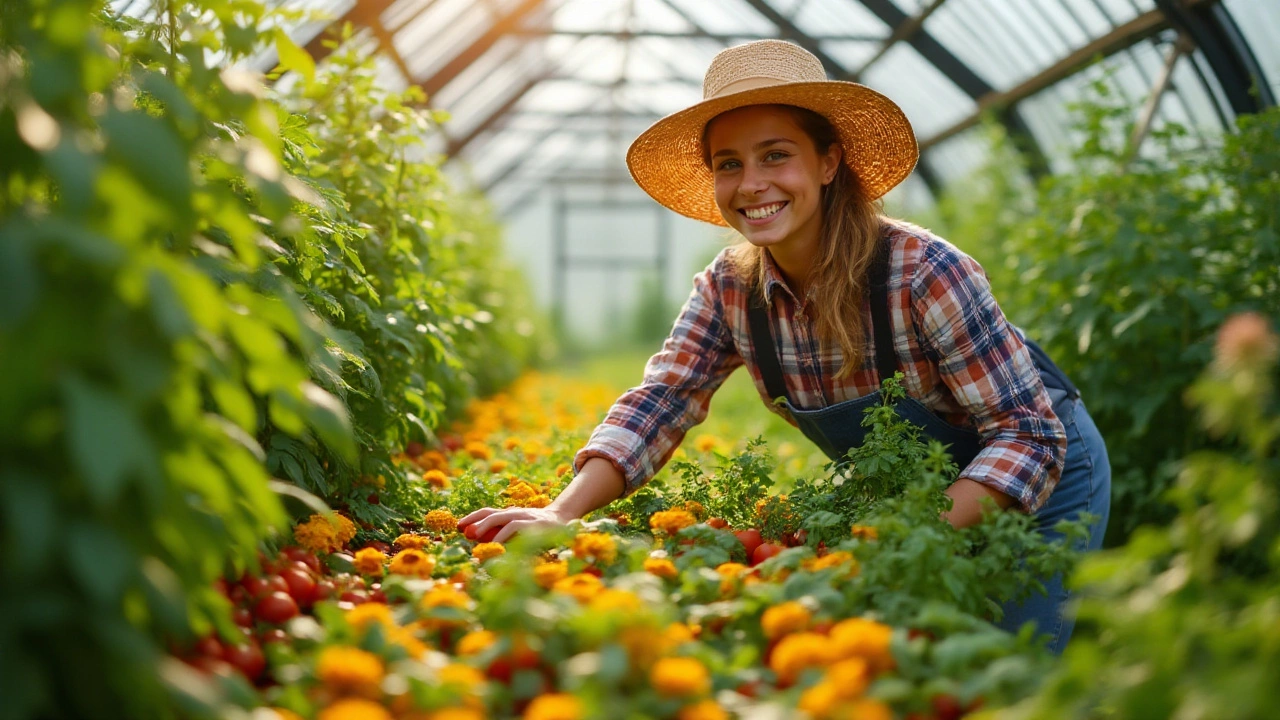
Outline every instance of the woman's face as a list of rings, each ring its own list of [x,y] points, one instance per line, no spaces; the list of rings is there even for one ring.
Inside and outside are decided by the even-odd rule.
[[[834,144],[826,153],[818,154],[808,134],[798,125],[790,111],[774,106],[761,105],[739,108],[718,116],[709,123],[707,136],[708,150],[715,182],[715,199],[724,219],[754,245],[785,252],[816,247],[822,222],[821,189],[833,179],[840,161],[840,146]]]

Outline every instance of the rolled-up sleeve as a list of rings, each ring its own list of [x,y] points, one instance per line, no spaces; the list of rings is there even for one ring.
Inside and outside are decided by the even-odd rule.
[[[925,351],[934,356],[941,379],[972,417],[984,446],[960,476],[988,485],[1014,498],[1025,512],[1034,512],[1045,503],[1060,478],[1066,454],[1066,436],[1027,348],[997,305],[984,272],[976,262],[952,246],[940,242],[927,251],[911,283],[913,313]]]
[[[724,305],[717,289],[716,273],[725,270],[723,253],[712,265],[695,277],[693,291],[681,311],[661,351],[651,357],[646,366],[642,384],[629,390],[616,401],[574,460],[575,473],[591,457],[601,457],[610,461],[624,474],[626,485],[624,496],[634,492],[650,480],[667,462],[690,428],[705,419],[712,394],[742,362],[725,321]]]

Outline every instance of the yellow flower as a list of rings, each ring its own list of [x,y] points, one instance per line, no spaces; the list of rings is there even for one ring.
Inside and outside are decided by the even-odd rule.
[[[486,716],[483,710],[467,707],[454,707],[435,710],[426,716],[426,720],[485,720]]]
[[[728,720],[728,713],[713,700],[706,699],[680,709],[677,720]]]
[[[431,539],[427,537],[414,534],[401,534],[394,540],[395,544],[403,549],[421,549],[432,543]]]
[[[694,442],[695,449],[704,453],[709,452],[721,445],[722,441],[718,438],[712,435],[705,434],[698,437]]]
[[[710,675],[705,667],[698,659],[683,657],[670,657],[657,660],[650,672],[650,683],[659,694],[667,696],[697,696],[707,694],[711,689]]]
[[[670,510],[654,513],[650,519],[650,525],[653,530],[673,536],[684,528],[696,524],[697,521],[693,514],[685,510]]]
[[[275,713],[275,720],[305,720],[301,716],[288,709],[276,707],[274,707],[270,710]]]
[[[384,565],[386,558],[383,553],[375,548],[363,548],[355,553],[353,560],[353,568],[359,573],[363,575],[378,576],[382,576],[384,572]]]
[[[665,558],[654,558],[650,557],[645,559],[644,564],[644,570],[652,574],[665,579],[673,579],[678,577],[678,571],[673,562]]]
[[[842,659],[854,657],[860,657],[866,660],[874,672],[880,672],[891,669],[896,666],[890,648],[893,631],[891,627],[865,618],[851,618],[838,623],[831,629],[830,636],[831,647],[836,656]]]
[[[763,614],[761,620],[761,626],[767,638],[771,640],[775,640],[785,635],[803,630],[807,628],[811,619],[811,615],[808,609],[798,602],[788,601],[776,606],[770,607]]]
[[[390,571],[394,574],[423,578],[429,578],[434,570],[436,562],[435,557],[427,554],[420,550],[412,549],[406,549],[396,554],[392,559],[390,565]]]
[[[787,684],[795,682],[803,671],[809,668],[825,666],[835,659],[833,651],[828,645],[828,637],[816,633],[802,632],[788,635],[780,640],[774,648],[769,660],[770,667],[778,676],[780,683]]]
[[[671,624],[664,630],[663,635],[664,642],[673,649],[687,642],[692,642],[695,638],[695,630],[689,626],[682,623],[677,622]]]
[[[427,470],[442,470],[448,466],[448,461],[446,456],[441,452],[437,450],[429,450],[417,459],[419,464]]]
[[[392,627],[387,634],[387,639],[390,644],[397,645],[404,649],[410,657],[416,659],[420,658],[428,652],[429,647],[415,635],[413,627]],[[376,603],[364,603],[367,605]]]
[[[458,528],[458,520],[448,509],[437,509],[428,512],[424,519],[424,526],[427,530],[440,535],[456,532]]]
[[[420,601],[421,606],[426,609],[439,608],[469,609],[472,600],[463,592],[457,589],[454,585],[447,583],[442,583],[425,592]]]
[[[691,514],[699,521],[706,519],[707,515],[707,511],[704,505],[696,501],[685,501],[683,509]]]
[[[486,630],[478,630],[469,633],[461,638],[456,645],[456,653],[460,656],[466,656],[480,653],[497,642],[498,636],[494,632]]]
[[[561,561],[554,561],[538,564],[534,569],[534,578],[536,583],[543,588],[550,589],[558,582],[568,576],[568,563]]]
[[[838,717],[842,720],[893,720],[895,716],[891,708],[883,702],[872,699],[860,699],[852,703],[840,707]]]
[[[376,655],[354,647],[330,646],[323,649],[317,660],[316,675],[322,682],[337,691],[353,694],[376,696],[384,671],[381,659]]]
[[[585,533],[575,536],[573,550],[575,556],[581,560],[589,562],[593,560],[597,563],[606,565],[613,562],[616,557],[616,543],[612,537],[603,533]]]
[[[370,602],[357,605],[345,613],[345,620],[351,627],[362,630],[373,624],[377,623],[389,628],[395,625],[389,606],[384,603],[376,602]]]
[[[447,664],[437,672],[442,685],[451,686],[464,693],[470,693],[482,686],[486,681],[485,675],[479,670],[470,666],[455,662]]]
[[[449,487],[451,483],[449,476],[445,471],[443,467],[437,467],[426,471],[423,475],[423,481],[439,489],[445,489]]]
[[[338,551],[356,535],[356,528],[350,520],[339,514],[334,514],[331,521],[327,516],[312,514],[305,523],[298,524],[294,529],[294,536],[299,545],[316,554],[323,554]]]
[[[584,714],[581,702],[573,695],[562,693],[552,693],[538,696],[527,707],[523,716],[524,720],[581,720]]]
[[[606,588],[590,600],[590,608],[594,611],[603,612],[618,611],[630,614],[639,612],[643,607],[639,597],[629,591]]]
[[[392,714],[380,704],[369,700],[358,698],[343,698],[328,706],[318,714],[317,720],[393,720]]]
[[[865,659],[856,657],[837,661],[828,667],[824,681],[831,683],[839,689],[841,699],[851,699],[863,694],[869,686],[871,679],[871,668]]]
[[[736,588],[740,578],[750,570],[747,566],[739,563],[728,562],[722,564],[716,568],[716,571],[721,577],[720,593],[723,595],[731,592]]]
[[[873,526],[859,525],[856,524],[851,526],[851,537],[857,538],[870,541],[874,541],[878,539],[878,532],[877,528]]]
[[[800,697],[798,704],[798,709],[802,710],[815,718],[828,718],[840,700],[839,695],[839,689],[832,683],[824,680],[805,690]]]
[[[573,596],[580,602],[585,604],[601,592],[603,586],[599,578],[585,573],[580,573],[563,578],[555,583],[552,589],[556,592],[564,593]]]
[[[520,446],[522,441],[518,437],[512,436],[505,439],[502,444],[503,449],[508,451],[513,450]]]
[[[492,457],[492,451],[487,445],[477,440],[473,440],[466,443],[464,447],[464,451],[473,458],[479,460],[490,460]]]
[[[572,469],[570,465],[566,463],[561,463],[556,467],[555,472],[555,476],[558,478],[562,477]]]
[[[475,546],[472,551],[472,556],[481,563],[498,556],[505,554],[505,547],[500,543],[491,542],[487,543],[480,543]]]
[[[859,567],[857,562],[850,553],[842,551],[836,551],[820,557],[806,559],[802,564],[803,569],[815,572],[833,568],[837,568],[848,565],[848,574],[852,576],[857,574]]]

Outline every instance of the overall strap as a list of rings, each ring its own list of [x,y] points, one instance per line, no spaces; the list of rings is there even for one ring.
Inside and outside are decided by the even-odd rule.
[[[893,334],[888,305],[888,283],[890,262],[892,253],[890,243],[882,241],[872,263],[869,273],[869,290],[876,365],[880,382],[892,377],[898,369],[896,356],[893,349]]]
[[[748,308],[749,331],[755,354],[756,363],[770,398],[775,400],[782,397],[790,400],[774,343],[768,314],[765,306],[762,292],[758,293],[753,292]]]

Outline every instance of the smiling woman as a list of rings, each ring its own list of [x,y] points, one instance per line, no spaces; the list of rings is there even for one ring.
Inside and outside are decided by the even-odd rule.
[[[661,352],[647,365],[643,384],[620,397],[575,460],[576,477],[548,508],[480,510],[460,521],[504,540],[517,531],[582,516],[640,488],[668,461],[689,428],[705,419],[711,396],[737,366],[746,365],[765,406],[797,427],[833,460],[839,461],[868,438],[862,422],[867,410],[885,404],[881,382],[897,376],[906,395],[893,403],[898,414],[947,447],[960,471],[947,491],[953,505],[943,516],[957,528],[976,524],[991,506],[1035,514],[1046,537],[1063,540],[1053,527],[1060,520],[1092,516],[1089,548],[1099,548],[1109,509],[1110,475],[1105,448],[1075,389],[1043,352],[1005,319],[977,262],[925,229],[883,216],[877,199],[912,172],[918,154],[909,123],[892,100],[859,84],[827,80],[819,60],[786,41],[762,41],[726,49],[713,60],[704,80],[704,101],[661,120],[636,139],[628,153],[628,165],[638,184],[661,204],[683,215],[736,229],[746,241],[726,249],[694,281],[694,288]],[[1062,577],[1043,578],[1049,593],[1005,608],[1003,627],[1012,630],[1031,620],[1059,652],[1072,632]]]

